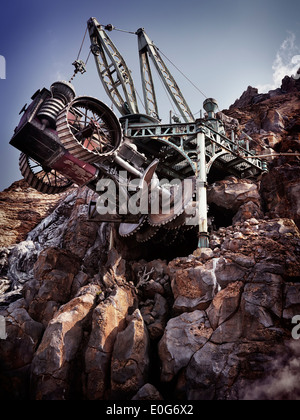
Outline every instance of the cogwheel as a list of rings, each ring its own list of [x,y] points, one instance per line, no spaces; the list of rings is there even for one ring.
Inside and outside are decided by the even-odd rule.
[[[170,230],[177,230],[184,226],[190,227],[190,225],[186,225],[187,221],[192,218],[195,217],[196,209],[196,202],[190,202],[183,213],[175,218],[174,220],[168,223],[164,226],[165,229]]]
[[[49,168],[45,168],[40,164],[36,161],[25,154],[21,152],[19,163],[20,170],[26,182],[33,188],[42,193],[47,194],[58,194],[66,191],[70,187],[72,186],[72,182],[63,175],[53,169]]]
[[[149,224],[153,226],[163,226],[171,222],[183,214],[188,205],[192,202],[196,182],[195,177],[191,178],[193,183],[191,188],[185,188],[184,182],[182,182],[182,191],[180,191],[180,195],[179,199],[175,197],[174,202],[171,208],[169,213],[165,214],[164,213],[156,214],[152,214],[148,216]]]
[[[159,245],[161,245],[167,247],[172,246],[176,240],[179,232],[179,230],[168,231],[163,228],[161,228],[158,233],[158,235],[153,238],[153,243]]]
[[[56,126],[56,130],[63,146],[75,157],[89,163],[93,163],[99,161],[104,157],[111,156],[119,147],[122,141],[122,130],[118,119],[112,111],[103,103],[92,97],[82,96],[84,97],[77,97],[64,108],[57,117]]]
[[[158,233],[159,229],[159,227],[155,227],[148,225],[150,224],[146,224],[137,232],[136,237],[137,242],[142,243],[148,242],[150,240]]]
[[[123,223],[120,224],[119,228],[119,232],[120,236],[125,237],[129,237],[133,235],[138,231],[139,231],[144,224],[146,220],[146,216],[142,216],[137,224]]]

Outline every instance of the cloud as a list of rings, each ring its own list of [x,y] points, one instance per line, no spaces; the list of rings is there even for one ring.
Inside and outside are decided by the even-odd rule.
[[[287,38],[283,42],[278,51],[272,67],[273,73],[273,82],[269,84],[261,85],[257,86],[259,92],[264,93],[268,92],[269,90],[278,89],[281,85],[282,79],[286,76],[293,76],[296,78],[300,78],[300,75],[296,73],[300,67],[300,50],[296,44],[296,38],[295,33],[289,32]]]

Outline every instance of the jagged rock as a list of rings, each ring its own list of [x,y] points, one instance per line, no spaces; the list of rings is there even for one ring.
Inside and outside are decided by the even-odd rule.
[[[106,391],[109,386],[108,382],[110,377],[110,362],[117,334],[126,328],[126,317],[130,308],[134,306],[135,296],[131,288],[127,287],[116,287],[109,297],[98,305],[93,312],[92,324],[92,328],[89,340],[85,354],[85,364],[86,386],[85,392],[86,398],[93,400],[103,399]]]
[[[0,200],[1,204],[0,213],[0,247],[6,247],[25,240],[28,233],[36,226],[47,216],[48,216],[57,205],[61,201],[65,198],[68,193],[58,194],[51,196],[40,193],[27,185],[25,181],[22,180],[15,183],[9,188],[0,193]]]
[[[168,382],[172,380],[177,373],[183,368],[187,366],[191,358],[209,339],[213,332],[206,315],[204,311],[195,311],[191,313],[185,313],[176,318],[172,318],[168,323],[164,335],[159,344],[159,354],[162,364],[162,370],[161,377],[162,381]]]
[[[153,401],[158,401],[163,400],[163,398],[159,391],[152,385],[148,383],[142,387],[132,399],[134,401],[140,401],[144,400]]]
[[[149,370],[149,337],[140,311],[138,309],[130,316],[128,325],[124,331],[118,333],[114,346],[111,363],[111,398],[126,399],[132,398],[143,385],[147,382]]]
[[[150,338],[153,340],[157,340],[161,338],[164,333],[165,328],[167,320],[169,309],[167,301],[164,297],[157,293],[155,296],[153,302],[152,300],[149,308],[149,305],[146,312],[144,307],[141,309],[143,318],[147,326]]]
[[[242,281],[247,271],[247,269],[228,259],[222,257],[216,260],[216,264],[215,275],[218,283],[222,289],[226,288],[229,284],[233,282]]]
[[[96,294],[99,288],[90,293],[86,293],[73,299],[61,307],[49,324],[45,332],[41,343],[35,355],[31,366],[33,390],[33,397],[39,400],[68,399],[69,390],[71,386],[74,386],[71,379],[73,374],[75,380],[76,374],[72,367],[74,368],[74,363],[82,341],[86,319],[90,313],[94,306]]]
[[[231,365],[227,362],[232,352],[232,344],[225,344],[220,346],[210,342],[206,342],[204,346],[193,355],[189,364],[186,374],[187,386],[187,398],[190,400],[211,400],[215,398],[217,385],[218,387],[221,382],[224,387],[228,388],[234,381],[237,375],[237,367]],[[228,383],[225,372],[226,367],[228,369],[231,381]]]
[[[197,263],[193,266],[187,263],[185,259],[179,259],[169,263],[169,269],[170,273],[172,290],[174,295],[174,309],[177,313],[188,312],[198,309],[202,310],[207,308],[212,300],[218,288],[215,272],[216,267],[214,261],[209,261],[204,265]]]
[[[251,201],[260,206],[260,197],[257,184],[251,181],[243,179],[244,180],[239,180],[233,177],[230,177],[222,181],[219,181],[208,187],[208,203],[213,204],[221,208],[226,209],[230,209],[233,213],[237,212],[240,207],[246,203]]]
[[[276,134],[278,133],[282,133],[285,128],[285,123],[283,118],[279,111],[272,109],[271,109],[266,112],[265,118],[262,120],[262,124],[261,128],[267,132],[271,132]]]
[[[263,210],[262,212],[261,206],[260,206],[252,201],[249,201],[241,206],[235,216],[234,216],[232,221],[233,225],[234,225],[239,222],[243,222],[252,218],[261,219],[264,217]]]
[[[26,304],[22,298],[8,306],[5,311],[0,311],[0,315],[5,317],[5,321],[7,338],[4,340],[0,340],[0,358],[1,362],[0,379],[1,399],[28,399],[28,385],[30,370],[30,366],[36,351],[44,330],[43,325],[33,320],[26,311]]]
[[[293,219],[300,229],[300,187],[299,183],[300,171],[299,162],[297,166],[292,166],[287,164],[274,168],[267,174],[263,178],[261,186],[261,191],[268,213],[271,218],[278,217],[287,217]]]
[[[300,292],[300,284],[295,283],[295,284],[292,283],[284,285],[284,297],[283,308],[284,306],[283,314],[283,318],[290,321],[292,320],[294,316],[296,316],[300,314],[300,304],[299,300]]]
[[[55,248],[48,248],[41,253],[34,267],[34,280],[26,284],[24,289],[25,297],[29,305],[29,314],[36,320],[43,323],[46,326],[60,305],[65,304],[70,299],[73,280],[80,268],[80,260],[70,252]]]
[[[63,247],[82,259],[84,258],[88,250],[96,241],[98,229],[97,227],[98,223],[92,223],[88,221],[88,203],[95,198],[95,193],[87,188],[81,188],[77,194],[75,204],[73,208],[69,219],[68,219],[66,228],[62,243]]]
[[[208,310],[207,309],[207,314],[211,327],[215,330],[221,325],[225,322],[229,320],[237,311],[240,305],[242,290],[243,292],[244,284],[241,282],[234,282],[230,284],[216,295]]]
[[[235,102],[233,105],[231,105],[230,109],[239,108],[239,109],[244,108],[252,104],[255,97],[257,97],[258,93],[258,89],[250,86],[248,86],[247,90],[244,92],[243,93],[241,97],[237,100]]]

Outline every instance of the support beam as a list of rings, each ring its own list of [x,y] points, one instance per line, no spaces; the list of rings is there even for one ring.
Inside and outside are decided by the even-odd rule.
[[[199,237],[198,248],[209,248],[208,222],[207,221],[207,183],[206,160],[205,133],[204,127],[200,127],[197,136],[197,189],[198,207],[199,229]]]

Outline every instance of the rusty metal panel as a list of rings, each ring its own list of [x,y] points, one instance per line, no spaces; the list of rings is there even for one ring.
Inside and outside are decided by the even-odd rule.
[[[79,185],[79,186],[83,186],[87,184],[96,178],[98,171],[98,169],[90,164],[78,159],[67,152],[67,153],[51,164],[51,167],[64,175],[75,183]]]

